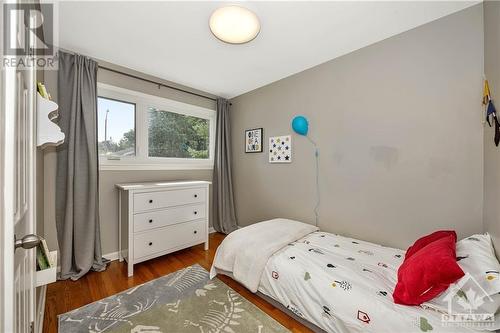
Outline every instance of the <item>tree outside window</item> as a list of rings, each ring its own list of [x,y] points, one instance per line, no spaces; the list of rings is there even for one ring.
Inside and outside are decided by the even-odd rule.
[[[148,146],[149,157],[180,158],[205,159],[209,159],[209,120],[188,115],[185,115],[153,108],[148,108],[149,120],[148,126],[149,130],[149,148]]]

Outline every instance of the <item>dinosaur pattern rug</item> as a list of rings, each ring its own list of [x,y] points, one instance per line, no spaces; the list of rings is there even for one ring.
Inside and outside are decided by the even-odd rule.
[[[102,332],[113,333],[155,333],[178,332],[215,333],[219,332],[234,333],[242,332],[269,333],[290,332],[287,329],[218,279],[209,280],[209,273],[198,265],[194,265],[77,309],[59,316],[59,332],[70,333],[98,333]]]

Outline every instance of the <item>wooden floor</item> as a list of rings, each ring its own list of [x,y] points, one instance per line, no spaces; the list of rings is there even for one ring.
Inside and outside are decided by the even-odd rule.
[[[141,263],[134,266],[134,277],[127,278],[126,264],[116,261],[112,262],[105,272],[91,272],[77,281],[59,281],[48,286],[47,291],[43,329],[44,333],[57,333],[57,315],[67,312],[138,285],[186,267],[197,263],[206,269],[210,269],[216,249],[224,238],[223,234],[214,233],[210,235],[210,247],[208,251],[203,251],[203,244]],[[293,332],[313,332],[286,314],[252,293],[230,278],[223,276],[218,276],[221,280],[240,294]]]

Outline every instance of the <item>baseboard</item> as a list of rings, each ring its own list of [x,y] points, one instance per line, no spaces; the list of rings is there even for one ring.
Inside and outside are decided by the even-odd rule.
[[[116,252],[108,253],[109,254],[104,254],[103,257],[111,261],[114,261],[119,259],[119,254],[118,256],[119,252],[117,250]]]
[[[38,288],[42,288],[41,289],[39,297],[37,301],[38,302],[37,309],[36,319],[37,327],[37,333],[42,333],[43,329],[44,316],[45,310],[46,295],[47,287],[48,286],[44,285]]]
[[[104,254],[103,257],[111,261],[114,261],[119,259],[119,253],[117,250],[116,252],[112,252],[107,254]],[[209,228],[209,234],[214,233],[217,231],[212,227]]]

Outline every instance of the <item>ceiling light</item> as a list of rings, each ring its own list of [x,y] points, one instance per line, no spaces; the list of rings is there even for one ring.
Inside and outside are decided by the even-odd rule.
[[[232,44],[239,44],[246,43],[254,39],[258,34],[260,30],[260,23],[258,18],[255,13],[243,7],[231,5],[219,8],[212,13],[209,21],[209,25],[212,32],[217,38],[224,42]]]

